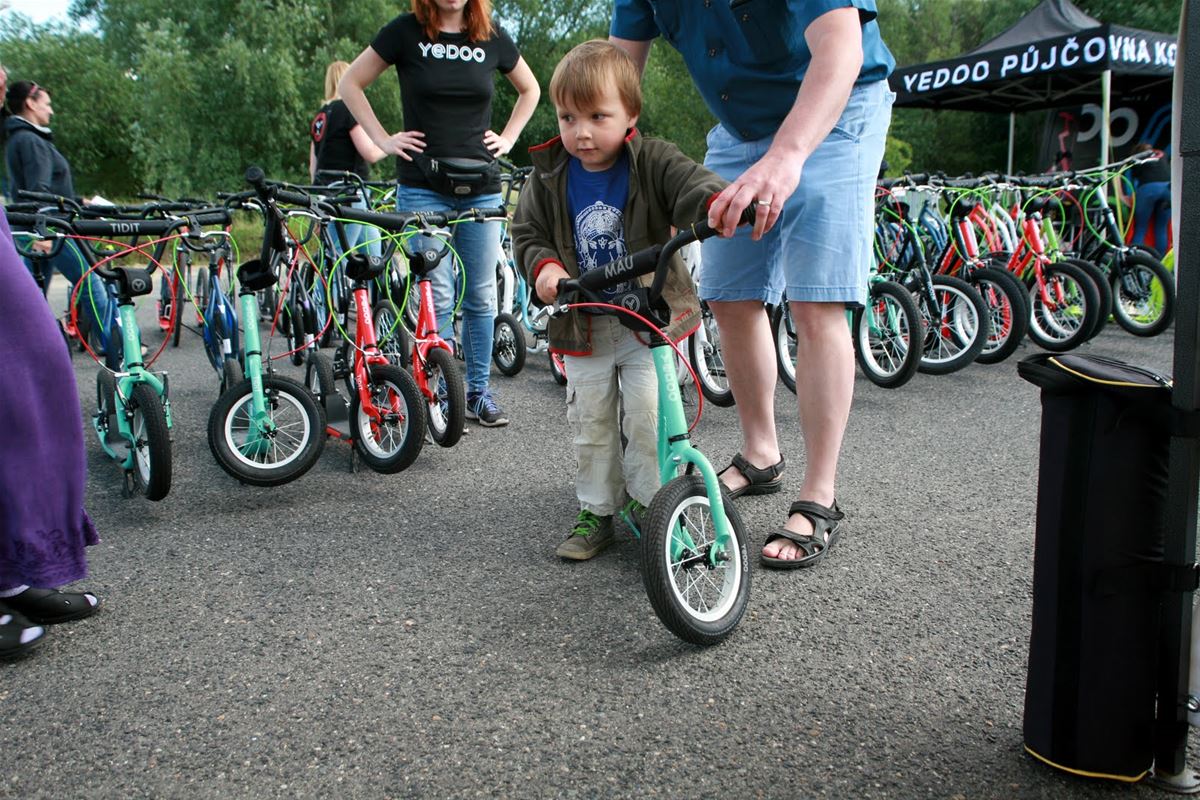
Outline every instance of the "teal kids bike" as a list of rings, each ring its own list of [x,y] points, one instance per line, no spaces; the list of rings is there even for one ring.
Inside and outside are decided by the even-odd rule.
[[[662,484],[640,523],[642,577],[651,605],[665,626],[684,641],[710,646],[724,640],[735,628],[746,611],[751,583],[745,526],[737,510],[724,492],[710,461],[692,445],[676,372],[676,349],[662,334],[671,317],[661,295],[672,256],[683,246],[716,234],[706,223],[697,223],[662,245],[656,245],[559,284],[559,315],[574,304],[617,314],[622,324],[648,336],[657,376],[659,396],[658,455]],[[635,288],[606,301],[599,300],[598,292],[626,281],[632,281]],[[651,287],[637,286],[634,278],[655,272]],[[563,306],[566,297],[579,299]]]
[[[270,195],[262,199],[256,191],[233,196],[227,201],[230,205],[262,211],[264,219],[263,246],[260,257],[243,263],[237,270],[239,315],[242,322],[242,352],[225,354],[222,392],[210,412],[207,429],[209,448],[220,467],[243,484],[259,486],[278,486],[296,479],[306,473],[319,459],[325,445],[326,412],[302,383],[273,371],[268,347],[265,352],[260,331],[259,294],[272,290],[288,253],[281,217]]]
[[[35,231],[40,238],[52,240],[57,248],[69,237],[77,240],[90,268],[110,287],[116,299],[117,313],[108,332],[105,359],[97,373],[97,404],[91,420],[104,452],[122,468],[125,478],[124,493],[127,498],[139,492],[149,500],[160,501],[170,492],[172,476],[171,419],[167,374],[150,372],[144,357],[135,306],[136,298],[152,293],[154,265],[116,269],[107,266],[113,259],[131,253],[145,254],[145,248],[158,243],[122,250],[99,260],[81,237],[95,237],[112,243],[114,237],[158,237],[160,242],[174,235],[187,236],[183,228],[199,232],[202,225],[229,224],[228,213],[220,208],[194,212],[187,220],[68,220],[51,215],[8,213],[10,224]]]

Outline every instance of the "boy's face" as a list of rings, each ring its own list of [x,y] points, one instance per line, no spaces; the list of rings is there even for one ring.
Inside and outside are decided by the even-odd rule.
[[[556,107],[561,138],[568,153],[579,159],[584,168],[590,171],[601,171],[609,168],[616,162],[622,150],[627,131],[636,125],[637,116],[628,114],[615,87],[611,83],[589,108],[578,108],[573,101]]]

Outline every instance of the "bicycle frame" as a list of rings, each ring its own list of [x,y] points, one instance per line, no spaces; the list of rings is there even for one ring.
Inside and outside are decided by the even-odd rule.
[[[93,415],[93,426],[103,450],[126,471],[134,470],[136,448],[132,429],[127,414],[127,403],[135,385],[142,383],[150,385],[161,400],[168,429],[173,426],[165,374],[163,379],[147,370],[142,361],[140,334],[133,299],[122,298],[118,310],[124,347],[122,369],[114,375],[116,382],[114,415],[119,435],[126,445],[126,451],[123,455],[107,441],[99,414]]]
[[[658,407],[659,425],[657,447],[661,481],[664,486],[684,468],[693,467],[699,471],[704,481],[714,525],[716,546],[709,549],[709,566],[716,567],[734,547],[734,536],[725,512],[720,484],[715,470],[705,456],[691,444],[675,363],[676,355],[673,346],[656,333],[652,338],[650,346],[659,387]],[[678,559],[687,550],[696,551],[696,545],[685,528],[677,525],[672,537],[672,557]]]
[[[243,337],[245,370],[244,375],[251,381],[252,393],[250,421],[253,426],[253,430],[242,449],[247,456],[261,456],[271,445],[269,434],[274,430],[275,424],[267,410],[263,383],[264,365],[258,321],[258,308],[257,293],[243,285],[239,292],[239,302],[243,319],[247,320]]]
[[[376,423],[383,422],[383,414],[371,398],[370,385],[367,366],[391,364],[379,349],[372,319],[372,314],[367,287],[363,284],[357,282],[352,291],[356,312],[356,328],[354,354],[352,368],[355,386],[361,409]],[[391,415],[401,413],[400,409],[394,406],[390,410]],[[421,383],[424,377],[418,377],[419,385],[427,386],[427,382]]]
[[[425,365],[428,361],[430,352],[436,348],[444,349],[453,356],[453,348],[438,332],[431,279],[428,272],[417,277],[418,295],[419,299],[416,329],[413,334],[412,363],[420,367],[413,370],[413,375],[422,394],[428,400],[435,398],[435,392],[430,386]]]

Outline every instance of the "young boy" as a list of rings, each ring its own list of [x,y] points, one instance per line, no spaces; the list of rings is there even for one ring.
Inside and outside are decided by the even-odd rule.
[[[705,218],[708,202],[727,182],[692,161],[669,142],[642,138],[635,128],[642,104],[639,73],[624,51],[606,41],[593,39],[572,49],[557,66],[549,86],[562,135],[530,150],[535,170],[522,193],[512,229],[517,261],[543,303],[556,300],[558,282],[670,238],[672,226],[683,227]],[[590,560],[613,540],[613,516],[620,508],[627,523],[634,525],[660,486],[657,458],[657,383],[652,357],[644,341],[615,317],[587,309],[575,309],[549,323],[550,350],[564,354],[567,378],[567,415],[573,429],[577,460],[576,489],[581,509],[572,531],[556,550],[560,558]],[[687,336],[700,323],[699,303],[689,274],[676,254],[662,296],[671,309],[668,336],[675,342]],[[629,443],[622,454],[622,429]]]

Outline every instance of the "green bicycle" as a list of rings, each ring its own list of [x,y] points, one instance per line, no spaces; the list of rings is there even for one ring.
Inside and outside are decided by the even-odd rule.
[[[735,628],[746,611],[750,588],[748,537],[740,514],[725,493],[710,462],[691,443],[675,367],[676,349],[661,333],[671,318],[660,298],[671,258],[682,246],[717,233],[705,223],[697,223],[666,242],[624,257],[577,279],[561,280],[555,313],[565,313],[564,297],[582,297],[589,306],[617,314],[622,324],[649,335],[659,390],[658,456],[662,485],[646,511],[640,529],[642,577],[651,605],[665,626],[683,640],[704,646],[722,642]],[[634,282],[634,288],[607,301],[600,301],[598,291],[626,281]],[[655,272],[650,288],[637,286],[633,278]]]

